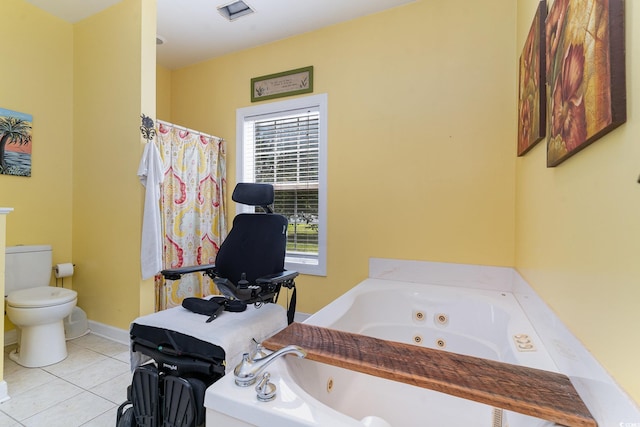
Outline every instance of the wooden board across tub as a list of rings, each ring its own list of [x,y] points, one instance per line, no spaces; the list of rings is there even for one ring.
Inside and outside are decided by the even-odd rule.
[[[432,349],[378,339],[361,335],[299,323],[294,323],[262,343],[269,350],[277,350],[288,345],[297,345],[306,350],[308,359],[440,392],[551,421],[564,426],[597,426],[596,422],[566,375]]]

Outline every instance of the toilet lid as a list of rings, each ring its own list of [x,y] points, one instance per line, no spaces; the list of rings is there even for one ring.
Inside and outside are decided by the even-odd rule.
[[[27,308],[44,307],[58,305],[72,301],[77,298],[77,292],[69,289],[49,286],[44,286],[10,292],[7,296],[7,302],[10,306]]]

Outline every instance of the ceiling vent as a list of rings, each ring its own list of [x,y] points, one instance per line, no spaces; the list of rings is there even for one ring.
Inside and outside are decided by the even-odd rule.
[[[217,8],[218,12],[229,21],[233,21],[238,18],[251,14],[255,12],[249,5],[242,0],[238,0],[231,3],[221,6]]]

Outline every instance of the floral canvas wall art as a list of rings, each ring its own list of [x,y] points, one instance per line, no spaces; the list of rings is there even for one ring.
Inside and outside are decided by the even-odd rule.
[[[544,137],[546,124],[545,51],[545,43],[544,30],[547,7],[546,0],[540,2],[521,54],[519,66],[518,141],[517,154],[522,156]]]
[[[0,174],[24,176],[31,176],[32,127],[32,116],[28,114],[18,112],[6,109],[0,108]]]
[[[549,11],[546,24],[546,56],[549,109],[547,166],[556,166],[626,121],[625,69],[624,52],[624,0],[555,0]]]

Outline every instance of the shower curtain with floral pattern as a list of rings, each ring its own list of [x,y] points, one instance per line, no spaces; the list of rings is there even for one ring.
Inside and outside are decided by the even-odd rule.
[[[157,136],[156,141],[163,162],[164,180],[162,187],[161,206],[164,243],[163,269],[214,263],[217,252],[227,233],[225,200],[226,184],[225,144],[223,139],[218,138],[159,122],[157,126]],[[156,311],[180,305],[185,297],[200,297],[216,293],[215,287],[210,278],[199,273],[186,274],[179,280],[167,281],[160,275],[156,276]]]

